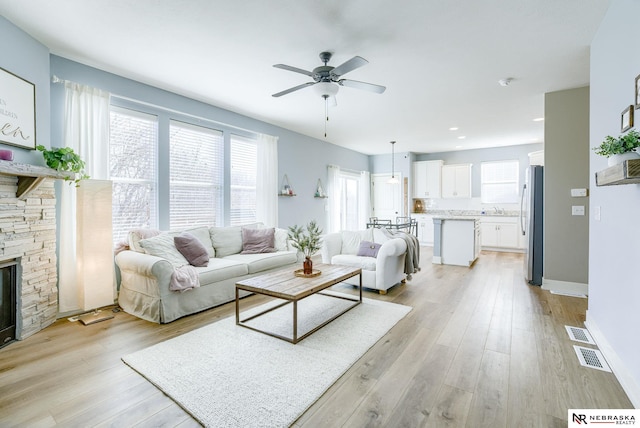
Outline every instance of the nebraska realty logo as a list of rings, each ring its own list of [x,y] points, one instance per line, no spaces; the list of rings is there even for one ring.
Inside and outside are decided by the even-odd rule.
[[[640,415],[640,409],[568,409],[568,427],[581,427],[592,424],[596,424],[596,426],[609,425],[635,425]]]

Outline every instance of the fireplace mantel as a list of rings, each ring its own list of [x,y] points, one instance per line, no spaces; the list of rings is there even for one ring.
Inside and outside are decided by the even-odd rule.
[[[20,199],[25,199],[31,191],[37,189],[40,184],[47,178],[58,179],[75,178],[75,173],[59,171],[46,167],[9,161],[4,161],[0,160],[0,175],[18,176],[18,189],[16,196]]]

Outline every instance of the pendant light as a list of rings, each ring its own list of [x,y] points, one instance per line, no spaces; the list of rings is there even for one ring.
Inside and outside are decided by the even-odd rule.
[[[394,146],[396,142],[397,141],[391,141],[392,148],[392,152],[391,163],[392,164],[391,169],[392,176],[391,177],[387,182],[389,184],[399,184],[399,179],[395,177],[394,172]]]

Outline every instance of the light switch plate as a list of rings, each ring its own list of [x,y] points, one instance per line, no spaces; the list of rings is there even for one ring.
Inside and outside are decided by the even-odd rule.
[[[575,216],[584,216],[585,214],[585,207],[583,206],[572,206],[572,215]]]
[[[586,197],[588,193],[586,188],[574,188],[576,189],[571,189],[571,196],[574,197]]]

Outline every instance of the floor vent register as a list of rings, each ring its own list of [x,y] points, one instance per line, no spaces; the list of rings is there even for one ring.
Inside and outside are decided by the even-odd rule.
[[[596,345],[594,340],[587,329],[564,325],[571,340],[589,344]]]

